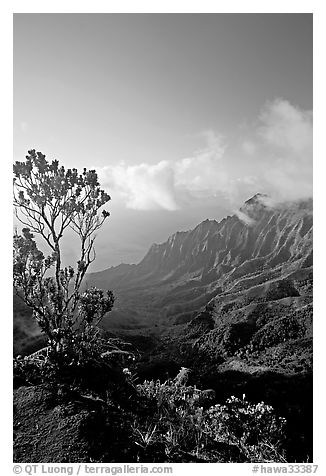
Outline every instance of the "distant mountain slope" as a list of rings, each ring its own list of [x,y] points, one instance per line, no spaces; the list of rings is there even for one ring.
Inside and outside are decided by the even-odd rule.
[[[264,195],[258,194],[245,203],[239,212],[220,221],[206,220],[189,232],[178,232],[171,236],[165,243],[153,245],[140,263],[136,265],[122,265],[100,272],[88,275],[86,284],[104,288],[112,288],[118,297],[115,310],[104,324],[125,327],[125,325],[144,326],[176,324],[189,321],[213,298],[217,299],[221,306],[242,306],[254,301],[263,301],[298,296],[303,293],[303,287],[309,284],[312,271],[312,200],[269,206]],[[294,281],[298,282],[299,289],[293,285]]]

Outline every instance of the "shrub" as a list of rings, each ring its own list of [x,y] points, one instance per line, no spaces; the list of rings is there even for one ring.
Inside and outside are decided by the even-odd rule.
[[[108,194],[100,188],[95,170],[85,170],[79,175],[77,169],[65,169],[56,159],[49,163],[43,153],[30,150],[24,162],[15,162],[14,167],[14,204],[16,217],[24,226],[20,235],[16,230],[14,237],[14,287],[17,293],[33,311],[33,315],[42,330],[47,335],[50,351],[46,358],[61,362],[68,362],[70,358],[79,360],[86,353],[95,353],[96,346],[90,350],[96,339],[96,332],[93,328],[106,313],[112,309],[114,298],[110,290],[105,293],[95,288],[80,293],[81,285],[88,268],[95,258],[94,244],[95,234],[110,214],[105,210],[99,211],[110,199]],[[80,241],[80,257],[75,266],[62,267],[62,239],[67,228],[73,229]],[[42,239],[50,254],[46,256],[38,247],[33,232]]]
[[[285,419],[276,416],[272,407],[262,402],[256,404],[248,402],[244,397],[240,399],[233,396],[226,401],[224,405],[219,404],[211,405],[216,393],[212,391],[198,389],[194,386],[187,386],[188,369],[183,368],[174,380],[169,380],[163,383],[159,381],[146,381],[142,384],[137,386],[139,393],[144,396],[155,404],[155,409],[151,417],[145,423],[139,420],[136,426],[135,436],[136,440],[141,435],[151,435],[147,439],[147,451],[151,444],[164,444],[166,458],[175,461],[184,461],[184,454],[192,455],[193,461],[213,461],[226,462],[230,461],[253,462],[285,461],[282,448]]]
[[[26,381],[42,381],[56,378],[60,381],[71,379],[94,385],[96,380],[103,385],[107,377],[117,372],[123,377],[122,370],[130,356],[130,352],[118,347],[116,341],[102,339],[97,326],[104,315],[112,309],[115,299],[111,291],[104,291],[94,287],[81,292],[82,282],[90,264],[94,261],[96,256],[94,248],[95,234],[110,214],[101,208],[110,200],[110,196],[100,188],[96,172],[85,168],[80,175],[76,169],[65,169],[56,159],[49,163],[43,153],[30,150],[24,162],[15,162],[14,167],[14,206],[17,219],[24,226],[19,234],[16,229],[14,236],[14,287],[18,295],[32,310],[33,316],[46,336],[48,347],[26,358],[17,358],[14,363],[15,376]],[[74,231],[79,240],[79,259],[74,267],[62,265],[62,240],[68,227]],[[40,238],[42,243],[49,252],[47,256],[39,249],[34,233]]]
[[[236,445],[245,456],[248,462],[269,461],[280,461],[284,460],[281,447],[284,436],[284,426],[286,422],[284,418],[276,416],[272,407],[262,402],[256,404],[248,402],[243,394],[242,400],[233,396],[227,400],[224,405],[216,404],[208,409],[205,422],[207,434],[217,441],[229,443]]]

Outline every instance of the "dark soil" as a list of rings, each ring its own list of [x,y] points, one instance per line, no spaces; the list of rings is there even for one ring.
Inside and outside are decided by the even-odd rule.
[[[21,387],[14,391],[14,462],[50,463],[65,462],[104,462],[127,461],[127,453],[132,453],[132,449],[129,444],[130,440],[126,423],[127,416],[115,405],[109,406],[109,414],[107,407],[97,400],[71,392],[63,387],[51,387],[47,385],[40,385],[28,387]]]

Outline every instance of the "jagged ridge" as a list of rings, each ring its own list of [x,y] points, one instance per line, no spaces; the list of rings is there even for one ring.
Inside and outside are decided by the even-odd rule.
[[[190,319],[213,297],[222,296],[222,300],[229,302],[232,294],[242,292],[248,301],[263,295],[267,295],[279,286],[278,280],[291,279],[295,272],[304,279],[312,265],[312,200],[282,204],[271,206],[264,195],[258,194],[246,202],[238,212],[218,222],[214,220],[206,220],[189,232],[178,232],[171,236],[165,243],[153,245],[140,263],[136,265],[125,265],[89,275],[87,279],[88,283],[104,288],[111,287],[118,296],[116,316],[122,319],[130,314],[130,305],[133,316],[137,315],[142,322],[146,321],[148,326],[151,318],[160,323],[170,325],[172,319],[175,323]]]

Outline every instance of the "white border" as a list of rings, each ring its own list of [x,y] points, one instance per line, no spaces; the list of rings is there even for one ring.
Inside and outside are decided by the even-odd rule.
[[[223,2],[202,0],[193,2],[183,0],[149,1],[122,0],[114,2],[106,0],[79,1],[75,0],[39,1],[41,0],[2,2],[0,9],[1,79],[1,135],[3,140],[1,165],[4,178],[0,187],[2,228],[1,239],[1,257],[2,327],[1,357],[2,383],[1,427],[4,432],[2,443],[4,469],[3,474],[12,474],[12,412],[11,408],[12,370],[11,362],[12,348],[12,279],[12,257],[11,253],[12,225],[11,197],[12,129],[13,110],[12,95],[13,91],[12,72],[12,13],[19,13],[143,13],[211,12],[230,13],[314,13],[314,180],[314,225],[315,231],[314,248],[315,252],[314,269],[315,278],[314,295],[314,463],[324,466],[325,459],[324,450],[325,433],[324,429],[326,400],[325,389],[325,366],[324,354],[326,335],[324,305],[326,263],[325,262],[325,215],[326,202],[324,194],[325,166],[325,147],[322,141],[325,136],[325,92],[326,83],[324,62],[326,38],[325,8],[322,1],[253,1],[243,0]],[[206,464],[204,469],[207,474],[216,474],[218,470],[223,474],[250,474],[252,465],[226,464]],[[202,471],[202,465],[179,464],[174,466],[174,474]],[[321,466],[318,473],[323,474]]]

